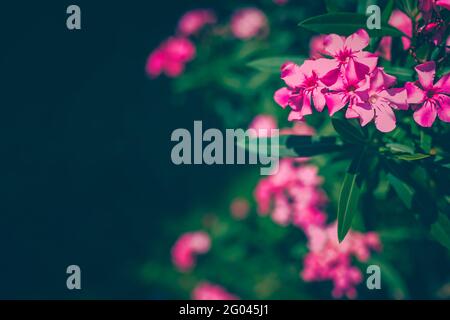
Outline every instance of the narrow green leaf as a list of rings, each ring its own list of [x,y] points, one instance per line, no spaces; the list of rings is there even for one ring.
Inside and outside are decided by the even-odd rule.
[[[420,146],[425,152],[429,153],[431,149],[432,143],[432,139],[431,135],[427,134],[423,129],[420,133]]]
[[[397,77],[397,80],[403,82],[412,81],[413,79],[413,75],[414,73],[412,69],[405,68],[401,67],[391,66],[386,66],[386,65],[382,67],[384,67],[384,71],[389,74],[394,76]]]
[[[351,164],[349,169],[344,178],[339,199],[338,212],[337,214],[338,218],[338,235],[339,243],[343,241],[350,228],[358,206],[359,197],[361,193],[362,182],[360,172],[360,166],[364,155],[364,151],[359,151],[356,155]]]
[[[382,13],[382,18],[381,16],[382,21],[386,23],[388,22],[394,8],[394,0],[389,0],[384,9]]]
[[[396,159],[408,161],[412,161],[421,160],[430,157],[430,155],[417,153],[418,154],[409,154],[399,155],[395,156]]]
[[[389,143],[385,146],[389,148],[391,152],[398,153],[405,153],[412,154],[414,153],[414,149],[412,147],[405,145],[397,143]]]
[[[301,56],[281,56],[279,57],[270,57],[258,59],[247,63],[247,67],[248,66],[257,70],[260,71],[269,73],[280,74],[282,65],[287,62],[293,62],[297,64],[302,64],[306,58]]]
[[[361,129],[354,126],[347,120],[335,118],[332,119],[332,124],[337,133],[340,135],[343,140],[349,143],[356,144],[363,144],[367,142],[367,140],[364,134]]]
[[[440,243],[448,249],[450,250],[450,220],[444,215],[439,213],[437,221],[433,224],[431,226],[431,235]]]
[[[381,22],[381,29],[367,29],[367,16],[363,14],[338,12],[335,12],[309,18],[299,23],[299,26],[303,28],[311,31],[325,34],[334,33],[342,35],[349,35],[360,29],[366,29],[370,36],[374,37],[391,36],[407,36],[399,30],[391,26],[385,22]]]

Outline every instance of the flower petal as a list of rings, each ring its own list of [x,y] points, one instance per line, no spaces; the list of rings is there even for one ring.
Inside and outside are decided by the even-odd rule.
[[[353,51],[359,51],[363,49],[368,46],[370,39],[370,38],[367,32],[364,29],[360,29],[345,39],[345,47],[352,50]]]
[[[288,105],[290,98],[291,94],[291,90],[285,87],[283,87],[275,92],[274,97],[275,102],[281,106],[283,108],[284,108]]]
[[[441,77],[441,79],[434,85],[434,89],[438,89],[436,91],[439,93],[443,93],[450,94],[450,72]]]
[[[391,107],[386,104],[382,103],[378,105],[377,105],[375,109],[375,124],[377,129],[382,132],[389,132],[395,129],[396,125],[396,120],[395,115]]]
[[[424,63],[415,67],[416,72],[417,70],[419,80],[421,84],[424,89],[431,89],[433,86],[433,84],[435,76],[435,72],[436,66],[434,61],[430,61],[425,63]]]
[[[383,91],[378,94],[379,96],[384,98],[387,100],[397,108],[401,110],[406,110],[408,109],[407,98],[407,93],[406,89],[402,88],[392,88]]]
[[[342,50],[344,46],[345,38],[336,34],[329,34],[324,40],[324,45],[325,51],[329,53],[332,57],[338,54],[340,50]]]
[[[325,102],[326,103],[324,94],[321,91],[321,89],[314,89],[313,93],[312,91],[312,96],[315,109],[320,112],[322,112],[325,106]]]
[[[405,84],[405,88],[407,92],[407,100],[408,104],[418,104],[423,103],[426,97],[426,95],[424,91],[411,82],[408,82]]]
[[[294,88],[300,86],[303,81],[305,77],[300,68],[301,67],[294,63],[286,63],[286,64],[282,66],[281,77],[284,81],[289,87]]]
[[[431,127],[435,120],[437,115],[436,109],[434,105],[429,101],[427,99],[423,105],[423,106],[416,111],[415,111],[413,115],[414,119],[420,126],[425,127]]]
[[[329,115],[332,116],[337,112],[343,108],[345,107],[345,106],[348,102],[348,97],[345,93],[341,92],[337,92],[339,93],[330,93],[325,95],[326,102],[327,108],[328,106]]]
[[[375,114],[375,113],[372,107],[369,103],[359,103],[352,106],[353,111],[355,111],[358,115],[360,119],[360,123],[362,127],[368,124],[374,118]]]
[[[450,122],[450,98],[449,96],[440,94],[441,95],[437,95],[437,99],[439,103],[439,106],[437,110],[438,115],[439,119],[445,122]]]

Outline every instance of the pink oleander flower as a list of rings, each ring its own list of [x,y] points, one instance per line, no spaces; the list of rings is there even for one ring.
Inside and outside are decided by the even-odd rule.
[[[192,299],[195,300],[239,300],[238,297],[228,292],[222,287],[218,285],[205,282],[201,282],[196,286],[192,292]]]
[[[266,215],[270,213],[273,220],[280,225],[285,226],[291,223],[296,226],[304,230],[311,225],[322,225],[326,221],[326,216],[321,209],[326,200],[324,193],[320,188],[323,179],[318,175],[318,168],[312,165],[305,164],[306,159],[299,159],[285,158],[280,161],[278,173],[260,180],[255,190],[255,197],[258,207],[258,213],[262,215]]]
[[[261,114],[254,117],[248,128],[256,130],[256,135],[260,137],[266,136],[270,136],[271,134],[271,130],[279,128],[278,127],[277,122],[275,118],[274,117],[270,115]]]
[[[368,34],[364,29],[360,29],[353,34],[346,38],[335,34],[328,35],[325,40],[325,50],[329,56],[333,57],[333,59],[317,59],[317,71],[322,82],[327,86],[335,84],[340,76],[344,76],[349,82],[356,82],[365,79],[365,76],[374,70],[377,65],[378,55],[363,51],[364,48],[368,46],[370,39]]]
[[[211,241],[209,236],[207,233],[200,231],[196,232],[192,232],[183,234],[176,242],[171,251],[172,257],[172,261],[177,268],[179,270],[183,272],[188,271],[195,266],[196,260],[196,255],[200,254],[204,254],[209,251],[211,245]]]
[[[212,10],[202,9],[197,9],[189,11],[182,16],[179,21],[178,26],[178,31],[185,36],[189,36],[197,33],[206,25],[211,24],[215,24],[217,20],[216,16]]]
[[[310,43],[310,58],[315,59],[323,58],[323,56],[328,54],[325,48],[327,36],[325,35],[319,35],[311,38]]]
[[[345,296],[351,299],[355,298],[357,294],[355,287],[362,281],[362,275],[359,269],[352,265],[352,256],[362,262],[366,262],[370,258],[371,250],[381,251],[381,244],[378,235],[372,232],[362,233],[350,231],[343,242],[339,243],[337,237],[337,222],[325,227],[315,226],[310,226],[307,231],[309,253],[305,257],[303,262],[304,266],[301,276],[304,281],[319,281],[332,280],[334,287],[332,293],[333,297],[338,298]]]
[[[412,21],[408,15],[403,12],[399,10],[394,10],[388,22],[392,26],[398,29],[408,36],[408,37],[403,37],[401,38],[402,40],[404,50],[408,50],[410,48],[411,40],[408,38],[409,36],[411,39],[413,31],[413,26]],[[383,37],[381,41],[379,46],[378,53],[384,58],[389,61],[391,60],[392,37]]]
[[[196,51],[195,47],[191,41],[186,38],[180,37],[171,37],[164,42],[156,49],[151,53],[147,60],[146,67],[147,73],[152,77],[156,77],[163,73],[170,77],[178,77],[184,70],[185,64],[190,61],[195,57]]]
[[[274,101],[284,108],[288,106],[292,109],[288,117],[289,121],[298,120],[303,120],[306,115],[312,114],[312,104],[314,104],[315,109],[320,112],[322,111],[325,105],[325,97],[324,93],[326,89],[322,82],[319,80],[318,71],[316,70],[320,69],[320,64],[318,61],[323,59],[316,60],[307,60],[300,66],[294,63],[290,62],[285,63],[282,67],[281,76],[287,86],[276,91],[274,95]]]
[[[408,110],[407,97],[407,91],[403,88],[390,88],[396,83],[396,77],[386,74],[382,68],[377,68],[370,77],[367,75],[367,84],[365,90],[359,91],[357,94],[361,102],[353,105],[351,109],[355,114],[347,114],[347,118],[359,118],[361,126],[364,126],[373,120],[377,129],[382,132],[389,132],[395,129],[396,125],[396,118],[393,109]]]
[[[414,83],[410,82],[405,85],[406,90],[407,90],[408,102],[415,111],[413,116],[416,123],[423,127],[431,127],[438,116],[441,121],[450,122],[450,73],[443,75],[435,84],[435,74],[436,66],[434,61],[430,61],[415,67],[419,79]]]
[[[260,34],[264,31],[268,29],[268,23],[266,15],[260,10],[256,8],[246,8],[238,10],[234,13],[231,19],[231,23],[230,27],[233,35],[237,38],[245,40],[252,38]]]
[[[246,218],[250,210],[250,205],[248,201],[244,198],[235,198],[232,202],[230,208],[231,213],[234,218],[238,220],[241,220]]]

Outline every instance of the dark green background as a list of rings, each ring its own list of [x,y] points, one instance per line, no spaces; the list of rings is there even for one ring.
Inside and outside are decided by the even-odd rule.
[[[217,194],[229,168],[176,167],[170,163],[170,133],[177,127],[191,127],[194,119],[208,120],[195,105],[184,106],[175,111],[168,103],[171,94],[166,80],[150,81],[143,70],[149,52],[174,31],[178,17],[189,8],[211,5],[210,1],[98,1],[35,1],[2,3],[0,7],[0,108],[1,160],[0,187],[0,298],[160,298],[138,282],[136,272],[142,262],[151,258],[152,251],[158,244],[160,224],[183,214],[195,201],[208,201],[211,195]],[[82,12],[82,31],[69,31],[66,27],[66,7],[71,4],[79,4]],[[82,268],[82,291],[66,290],[66,266],[76,264]]]

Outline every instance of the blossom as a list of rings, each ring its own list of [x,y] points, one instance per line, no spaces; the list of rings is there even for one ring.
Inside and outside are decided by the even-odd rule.
[[[363,28],[346,38],[335,34],[328,35],[325,40],[325,52],[334,59],[321,58],[317,60],[317,70],[321,81],[328,86],[333,85],[341,75],[345,76],[348,81],[353,82],[364,79],[366,75],[374,70],[377,64],[378,59],[377,55],[362,50],[369,45],[370,38],[368,34]]]
[[[245,219],[247,216],[249,212],[250,208],[249,202],[244,198],[235,198],[232,202],[230,208],[231,213],[234,218],[240,220]]]
[[[239,10],[234,13],[231,19],[231,23],[230,27],[233,35],[237,38],[245,40],[255,37],[263,31],[268,28],[267,18],[264,13],[260,10],[256,8],[245,8]]]
[[[382,132],[389,132],[396,128],[396,119],[393,109],[405,110],[408,108],[407,101],[407,91],[403,88],[390,88],[396,83],[396,77],[386,74],[382,68],[378,68],[369,76],[367,76],[367,84],[364,89],[356,93],[361,101],[351,107],[353,114],[347,113],[347,118],[359,118],[361,126],[364,126],[373,120],[377,129]]]
[[[269,115],[261,114],[255,117],[252,121],[249,126],[249,128],[254,130],[256,131],[256,135],[261,137],[264,136],[270,136],[271,132],[271,130],[277,129],[278,125],[276,120],[273,116]],[[253,134],[253,130],[249,132]]]
[[[178,23],[178,31],[185,36],[189,36],[193,34],[198,33],[204,26],[208,24],[212,24],[216,23],[216,16],[212,10],[202,9],[198,9],[189,11],[183,15],[180,19]]]
[[[260,180],[255,190],[255,197],[258,207],[258,213],[262,215],[266,215],[270,213],[273,220],[280,225],[285,226],[291,223],[300,228],[306,230],[309,225],[321,225],[325,222],[326,217],[321,208],[325,202],[326,198],[320,187],[322,179],[318,174],[318,167],[306,164],[304,159],[299,159],[285,158],[280,161],[278,173]]]
[[[434,61],[430,61],[417,66],[415,69],[418,75],[418,79],[415,83],[409,82],[405,85],[408,97],[408,103],[412,104],[415,111],[413,116],[415,121],[421,126],[426,127],[432,127],[437,115],[441,121],[450,122],[450,72],[444,75],[435,83],[436,66]]]
[[[195,256],[198,254],[203,254],[209,251],[211,243],[210,237],[207,233],[200,231],[195,232],[191,232],[183,234],[176,242],[171,251],[172,256],[172,260],[175,266],[181,271],[187,271],[192,268],[195,264]]]
[[[407,37],[403,37],[401,38],[404,50],[408,50],[410,48],[411,40],[408,38],[409,36],[411,39],[413,31],[413,26],[411,18],[403,12],[397,9],[392,12],[388,23],[392,26],[398,29],[404,33]],[[387,37],[383,37],[381,41],[379,46],[378,53],[387,60],[390,61],[391,59],[391,55],[392,37],[388,36]]]
[[[307,60],[300,66],[294,63],[290,62],[285,63],[282,67],[281,76],[287,86],[280,89],[275,92],[274,97],[275,102],[284,108],[288,105],[291,109],[289,116],[289,120],[303,120],[306,115],[312,114],[312,104],[314,104],[315,109],[320,112],[322,111],[325,105],[325,97],[324,93],[326,88],[320,80],[317,71],[320,66],[318,61],[323,59],[316,60]]]
[[[378,235],[372,232],[365,233],[365,234],[353,231],[349,232],[343,242],[339,243],[337,236],[337,222],[325,227],[315,226],[310,226],[307,231],[308,245],[309,252],[305,257],[303,262],[304,266],[301,276],[305,282],[331,280],[334,286],[332,293],[333,297],[338,298],[345,296],[349,298],[356,298],[356,292],[355,286],[359,284],[362,280],[362,275],[359,269],[352,265],[352,256],[361,262],[365,262],[370,258],[371,250],[381,250],[381,244]]]
[[[222,287],[218,285],[205,282],[201,282],[193,290],[191,295],[193,300],[239,300],[238,297],[228,292]]]
[[[146,65],[146,70],[149,75],[153,77],[157,77],[163,72],[170,77],[178,77],[184,70],[185,64],[190,61],[195,57],[196,51],[194,44],[186,38],[182,37],[171,37],[165,41],[149,55]]]
[[[312,59],[316,59],[321,58],[328,53],[326,51],[325,49],[326,41],[325,41],[327,37],[326,35],[319,35],[311,38],[310,43],[310,56]]]

